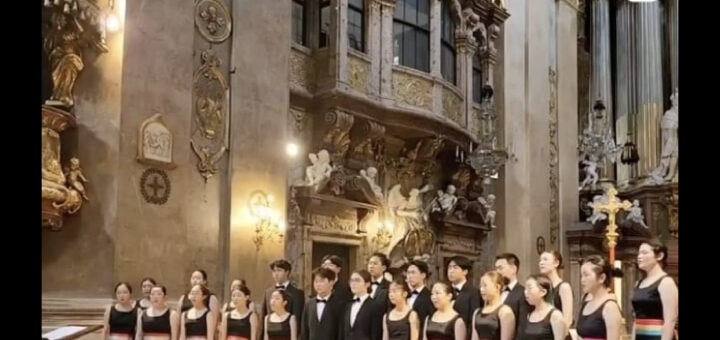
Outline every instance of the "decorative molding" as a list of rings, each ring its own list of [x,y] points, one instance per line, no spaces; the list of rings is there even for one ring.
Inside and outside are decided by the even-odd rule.
[[[177,167],[173,162],[173,134],[167,126],[161,113],[156,113],[141,123],[138,129],[137,144],[137,161],[141,163],[164,168],[169,169]]]
[[[164,205],[168,201],[171,190],[171,183],[166,172],[160,169],[152,168],[148,168],[142,173],[140,180],[140,192],[146,202],[158,205]]]
[[[396,70],[393,70],[392,76],[393,96],[397,100],[406,104],[432,111],[432,88],[433,86],[431,81]]]
[[[224,41],[230,36],[232,29],[232,19],[231,12],[224,2],[216,0],[199,0],[195,7],[195,25],[202,37],[213,43],[220,43]]]
[[[557,92],[558,83],[557,72],[553,69],[549,68],[550,95],[549,102],[549,133],[550,169],[549,174],[550,196],[550,244],[555,245],[558,239],[560,231],[559,204],[559,161],[558,118],[558,90]]]
[[[319,149],[325,149],[329,152],[334,166],[343,166],[344,162],[345,156],[350,146],[350,130],[354,122],[354,116],[344,112],[335,110],[326,113],[324,119],[326,130]]]
[[[365,61],[359,58],[349,55],[348,58],[348,80],[350,87],[362,93],[367,94],[368,90],[368,81],[369,71],[370,65]]]
[[[310,224],[317,227],[321,229],[328,229],[341,231],[346,232],[355,232],[357,228],[357,221],[341,219],[336,216],[332,217],[314,214],[310,216]]]
[[[288,119],[289,127],[289,131],[291,135],[297,138],[302,134],[305,129],[305,125],[308,119],[308,114],[304,111],[293,108],[289,108],[290,119]]]
[[[462,101],[460,97],[447,88],[443,87],[442,92],[442,101],[443,115],[448,118],[452,120],[461,126],[464,126],[461,115],[461,107]]]
[[[314,90],[314,60],[309,56],[301,52],[291,49],[289,61],[290,63],[290,83],[295,86],[302,88],[310,92]]]

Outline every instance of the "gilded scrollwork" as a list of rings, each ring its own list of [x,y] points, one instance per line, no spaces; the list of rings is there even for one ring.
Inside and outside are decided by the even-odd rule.
[[[461,118],[461,99],[457,95],[447,88],[443,88],[442,95],[442,104],[444,116],[454,121],[459,125],[463,126]]]
[[[347,152],[350,147],[350,130],[354,122],[354,116],[344,112],[335,110],[325,113],[325,122],[327,129],[322,140],[322,144],[321,148],[326,149],[330,152],[331,159],[334,166],[340,166],[344,165],[344,159]]]
[[[432,83],[425,79],[398,71],[394,71],[392,76],[393,86],[393,95],[395,99],[406,104],[430,110],[432,110]]]
[[[369,68],[369,64],[361,59],[356,57],[350,56],[348,58],[348,80],[350,87],[362,93],[367,93],[368,82]]]
[[[194,77],[195,103],[195,120],[197,129],[199,129],[205,139],[212,140],[223,137],[224,132],[227,119],[228,101],[227,93],[228,89],[227,81],[220,68],[221,61],[216,55],[214,50],[210,49],[206,49],[201,54],[201,65],[196,72]]]

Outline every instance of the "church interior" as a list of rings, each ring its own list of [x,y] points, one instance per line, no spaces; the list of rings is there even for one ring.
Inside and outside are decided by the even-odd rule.
[[[258,328],[270,339],[275,309],[273,288],[283,283],[273,276],[278,269],[298,292],[306,308],[323,294],[316,284],[333,270],[335,296],[349,282],[352,295],[365,270],[392,283],[419,268],[429,289],[456,284],[458,267],[478,303],[478,318],[493,301],[482,284],[499,272],[513,285],[526,286],[520,302],[535,306],[527,315],[514,315],[515,332],[501,339],[523,339],[540,307],[528,288],[550,279],[556,299],[565,330],[551,339],[596,339],[581,334],[584,307],[601,294],[590,293],[583,268],[600,257],[608,296],[619,308],[619,318],[607,339],[656,339],[670,331],[677,340],[678,228],[678,0],[128,0],[42,0],[42,331],[44,339],[165,339],[107,330],[130,301],[138,324],[147,328],[142,300],[161,285],[173,329],[166,339],[219,339],[215,336],[192,337],[188,318],[198,307],[194,294],[205,296],[211,311],[243,294],[252,313],[267,317]],[[287,308],[297,324],[297,340],[396,339],[353,334],[357,311],[351,298],[347,309],[350,331],[330,337],[306,334],[306,311]],[[661,318],[644,318],[634,306],[649,279],[659,277]],[[220,339],[230,339],[223,325],[236,313],[225,306],[216,321]],[[461,315],[468,328],[451,339],[477,339],[476,323]],[[514,266],[517,280],[502,273],[497,261]],[[420,321],[420,332],[430,332],[434,314]],[[295,299],[285,283],[280,299]],[[368,286],[375,301],[382,284]],[[380,315],[401,304],[386,302]],[[464,302],[456,286],[454,306]],[[118,298],[124,286],[132,299]],[[442,300],[433,307],[441,318]],[[545,254],[552,254],[548,270]]]

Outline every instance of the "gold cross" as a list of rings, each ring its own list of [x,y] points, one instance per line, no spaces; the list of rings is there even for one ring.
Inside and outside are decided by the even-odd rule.
[[[607,231],[605,235],[608,242],[608,246],[610,251],[610,263],[614,264],[614,249],[617,243],[617,239],[619,235],[617,232],[617,226],[615,223],[616,214],[621,210],[628,210],[633,206],[628,200],[622,201],[616,197],[617,191],[611,184],[606,190],[607,202],[600,202],[593,204],[593,209],[594,213],[604,213],[608,215],[608,220]]]

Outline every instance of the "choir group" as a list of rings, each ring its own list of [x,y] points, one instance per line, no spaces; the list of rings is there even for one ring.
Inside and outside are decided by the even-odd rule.
[[[582,340],[619,340],[623,333],[622,316],[614,294],[610,290],[612,279],[622,274],[601,256],[588,256],[581,266],[582,297],[579,310],[574,313],[575,299],[570,284],[562,280],[558,270],[562,269],[562,256],[554,251],[541,254],[537,274],[530,275],[522,285],[518,281],[519,260],[513,253],[497,255],[494,270],[482,274],[477,288],[467,280],[473,266],[467,258],[460,256],[452,257],[447,266],[447,279],[426,287],[430,272],[427,262],[412,260],[389,282],[386,277],[390,264],[386,254],[376,253],[369,258],[366,268],[352,271],[347,282],[338,279],[341,271],[346,270],[342,258],[328,254],[312,273],[313,292],[307,300],[305,292],[288,280],[293,266],[286,260],[273,261],[269,266],[275,284],[262,292],[262,307],[257,310],[251,300],[251,292],[243,280],[233,280],[230,289],[230,300],[220,307],[218,297],[207,289],[208,275],[202,270],[193,271],[190,280],[190,289],[179,299],[177,311],[166,306],[167,289],[149,277],[141,281],[143,297],[134,302],[130,283],[122,282],[115,286],[116,302],[107,308],[105,315],[105,339],[117,340],[346,340],[570,340],[569,328],[574,328]],[[640,246],[636,263],[644,276],[636,284],[632,298],[634,321],[632,335],[634,340],[668,340],[676,337],[678,293],[676,284],[663,270],[667,257],[667,249],[660,241],[650,240]]]

